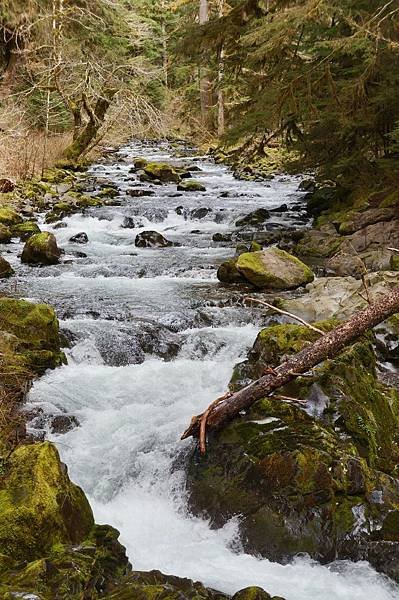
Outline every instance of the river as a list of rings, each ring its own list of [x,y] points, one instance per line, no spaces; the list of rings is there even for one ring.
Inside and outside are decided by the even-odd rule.
[[[233,232],[235,219],[257,208],[275,208],[286,202],[290,210],[272,219],[277,224],[301,226],[303,214],[297,178],[281,177],[268,182],[237,181],[228,168],[188,151],[186,158],[176,158],[168,144],[133,143],[90,169],[89,175],[114,181],[120,189],[122,205],[97,208],[65,218],[66,227],[57,230],[47,225],[66,252],[60,265],[38,269],[20,265],[17,255],[22,245],[14,244],[10,261],[19,265],[14,291],[25,298],[49,302],[56,308],[62,330],[73,343],[67,351],[68,365],[47,373],[30,391],[28,408],[44,412],[31,423],[31,430],[43,430],[57,445],[72,479],[86,491],[98,522],[105,522],[117,527],[135,570],[158,569],[168,574],[190,577],[229,594],[248,585],[258,585],[289,600],[398,600],[399,588],[364,563],[339,562],[324,567],[303,556],[285,567],[241,552],[235,520],[218,530],[212,530],[207,522],[188,514],[184,485],[184,457],[193,443],[178,440],[193,414],[197,414],[226,389],[234,364],[244,356],[265,321],[259,311],[242,307],[238,290],[218,285],[215,268],[233,253],[234,243],[222,244],[211,241],[215,232]],[[136,186],[130,169],[132,156],[197,165],[202,170],[193,175],[206,186],[207,192],[176,195],[176,185],[152,186],[155,196],[135,198],[126,195],[126,189]],[[133,241],[138,232],[153,228],[181,246],[160,249],[136,248]],[[64,434],[52,433],[43,415],[72,414],[81,424]],[[90,241],[84,245],[72,244],[68,238],[84,230]],[[134,230],[121,227],[126,216],[134,219]],[[200,208],[212,209],[200,218],[191,211]]]

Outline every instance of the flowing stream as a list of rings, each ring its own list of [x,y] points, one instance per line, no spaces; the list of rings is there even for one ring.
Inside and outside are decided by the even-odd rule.
[[[178,440],[191,418],[225,390],[235,363],[244,356],[265,321],[260,313],[241,306],[239,291],[218,285],[215,268],[234,253],[233,245],[212,242],[213,233],[234,231],[234,221],[257,208],[275,208],[286,202],[289,210],[270,219],[276,226],[303,224],[298,180],[286,177],[268,182],[236,181],[228,169],[188,152],[185,158],[176,159],[169,146],[133,143],[91,169],[91,176],[111,180],[119,186],[121,205],[98,208],[63,219],[67,227],[51,229],[66,252],[60,265],[38,269],[20,265],[17,255],[22,244],[14,244],[10,260],[19,267],[14,291],[26,298],[50,302],[57,310],[62,330],[72,342],[67,354],[68,365],[46,374],[31,390],[28,408],[36,413],[30,427],[44,431],[57,445],[73,480],[85,489],[98,520],[117,527],[135,570],[158,569],[166,573],[201,580],[204,584],[231,594],[248,585],[258,585],[289,600],[398,600],[399,588],[364,563],[339,562],[324,567],[304,557],[284,566],[242,553],[237,535],[237,522],[231,521],[223,529],[212,530],[207,522],[187,513],[184,486],[184,455],[192,445]],[[139,155],[159,161],[165,160],[197,165],[201,170],[193,176],[206,186],[207,192],[176,194],[176,185],[138,184],[130,171],[132,157]],[[160,249],[136,248],[133,241],[138,232],[152,228],[181,245]],[[80,425],[63,434],[53,432],[51,425],[53,415],[73,415]],[[126,189],[139,186],[156,191],[154,196],[135,198],[126,195]],[[84,230],[90,241],[84,245],[72,244],[68,238]],[[122,227],[125,217],[133,218],[134,229]],[[192,212],[201,207],[210,211]]]

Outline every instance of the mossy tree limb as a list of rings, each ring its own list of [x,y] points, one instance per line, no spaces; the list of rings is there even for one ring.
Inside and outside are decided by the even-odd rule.
[[[217,429],[236,416],[243,410],[247,409],[258,400],[269,395],[275,390],[295,379],[298,375],[306,372],[325,360],[337,356],[340,351],[367,331],[387,319],[399,310],[399,288],[395,288],[377,303],[370,304],[366,309],[359,312],[343,324],[329,332],[279,366],[270,374],[265,375],[251,384],[232,394],[222,397],[219,402],[212,403],[208,409],[200,415],[193,417],[189,427],[182,435],[182,440],[191,437],[200,438],[201,453],[205,452],[205,428]]]

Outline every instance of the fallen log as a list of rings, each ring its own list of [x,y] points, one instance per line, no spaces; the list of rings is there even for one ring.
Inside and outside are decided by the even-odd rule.
[[[399,311],[399,288],[395,288],[377,302],[373,302],[365,309],[357,313],[346,322],[322,336],[309,347],[305,348],[275,369],[235,393],[228,393],[212,402],[204,413],[193,417],[189,426],[180,439],[192,437],[199,438],[201,454],[206,452],[206,430],[219,428],[236,416],[242,411],[247,409],[258,400],[269,395],[275,390],[288,383],[300,375],[305,373],[323,361],[337,356],[340,351],[363,334]]]

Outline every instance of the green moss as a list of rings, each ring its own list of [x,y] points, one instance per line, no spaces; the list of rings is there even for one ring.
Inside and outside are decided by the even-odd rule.
[[[399,271],[399,254],[393,254],[390,258],[390,266],[391,270],[395,271]]]
[[[9,226],[17,225],[23,222],[22,218],[14,209],[6,207],[0,207],[0,224],[4,225]]]
[[[87,536],[93,525],[93,516],[89,505],[82,491],[70,482],[60,462],[57,451],[51,443],[45,443],[19,447],[13,453],[7,466],[7,472],[0,490],[0,552],[18,560],[33,560],[49,551],[54,544],[62,542],[77,543]]]
[[[0,329],[16,336],[14,344],[16,353],[20,356],[21,361],[28,365],[36,371],[40,372],[45,368],[58,366],[66,360],[60,349],[60,343],[58,321],[53,309],[49,306],[44,304],[34,304],[28,301],[9,298],[0,298]]]
[[[119,196],[119,192],[116,188],[110,187],[104,187],[106,188],[102,188],[98,193],[97,196],[101,198],[114,198],[118,196]]]
[[[32,221],[26,221],[21,224],[12,227],[11,231],[13,235],[19,237],[23,241],[28,239],[33,235],[40,233],[42,232],[36,222]]]
[[[206,191],[206,188],[202,184],[197,181],[190,179],[182,182],[178,185],[177,189],[181,191],[192,192],[202,192]]]
[[[173,167],[170,165],[162,163],[154,163],[147,163],[144,167],[144,171],[146,175],[153,179],[158,179],[165,183],[169,182],[173,182],[177,183],[180,181],[180,177]]]
[[[11,240],[12,236],[11,229],[8,227],[2,224],[0,224],[0,243],[9,243]]]

